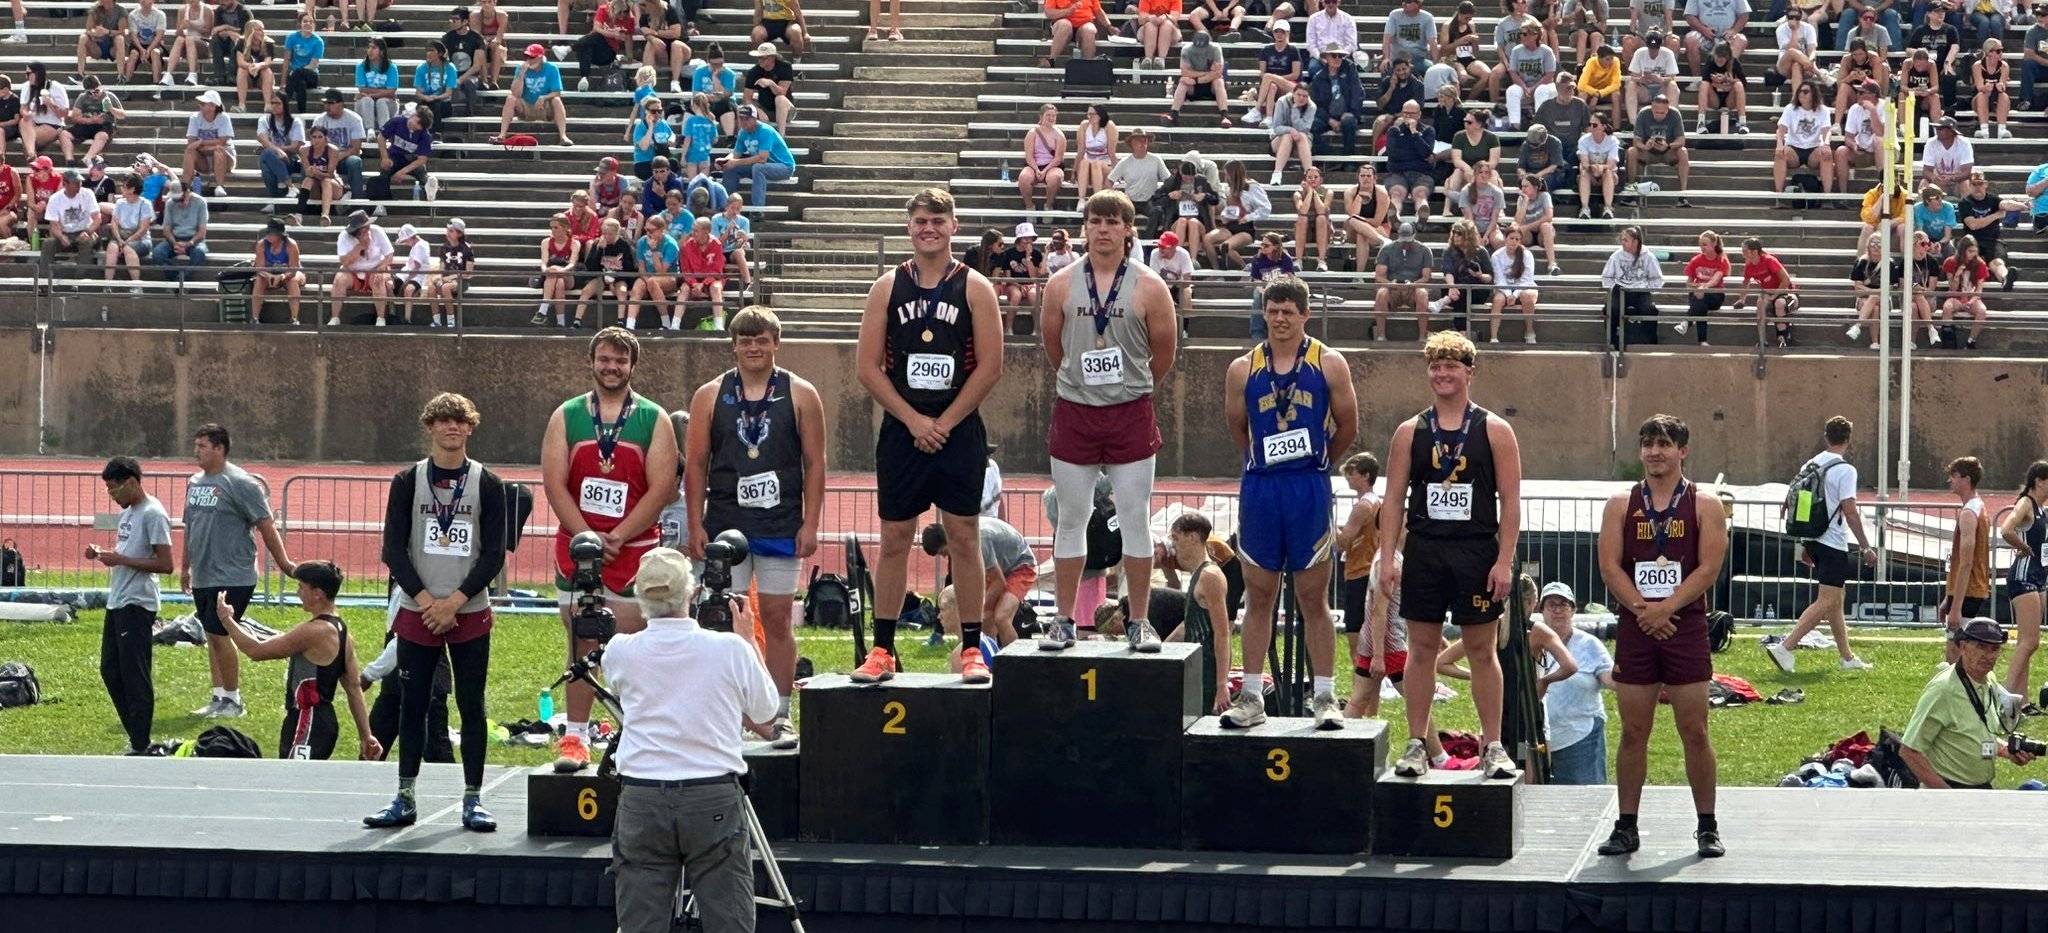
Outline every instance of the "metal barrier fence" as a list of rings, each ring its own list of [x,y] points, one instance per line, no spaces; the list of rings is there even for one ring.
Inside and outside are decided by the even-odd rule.
[[[84,556],[86,544],[113,546],[119,509],[109,497],[97,472],[0,470],[0,540],[12,541],[27,571],[24,587],[34,590],[105,589],[108,579],[108,568]],[[144,491],[158,500],[169,514],[172,529],[174,559],[184,546],[182,514],[186,497],[186,474],[153,473],[143,479]],[[275,568],[258,540],[257,549],[262,578],[257,591],[267,601],[276,591]],[[268,496],[271,488],[261,475],[253,474]]]

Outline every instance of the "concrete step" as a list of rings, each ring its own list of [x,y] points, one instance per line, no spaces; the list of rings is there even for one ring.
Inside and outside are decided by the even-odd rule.
[[[947,30],[949,36],[956,31],[965,35],[945,39],[909,38],[898,41],[881,40],[869,41],[863,40],[860,51],[864,59],[869,54],[897,54],[909,56],[926,56],[925,63],[930,64],[946,61],[934,56],[980,55],[993,56],[995,52],[995,30]]]
[[[962,102],[967,112],[978,109],[976,94],[979,79],[955,80],[934,80],[919,76],[888,80],[870,80],[851,82],[848,89],[857,94],[849,94],[849,108],[851,98],[891,100],[897,104],[914,104],[923,100],[945,100]],[[902,69],[888,69],[896,72]]]
[[[891,207],[805,207],[804,217],[807,222],[820,222],[832,224],[838,232],[877,231],[891,228],[902,229],[903,213],[900,203]]]
[[[909,97],[849,95],[842,100],[842,106],[848,110],[885,114],[900,112],[948,113],[963,114],[977,112],[978,106],[973,97]]]
[[[804,167],[805,175],[814,182],[827,181],[855,182],[864,186],[863,190],[872,191],[878,186],[893,187],[907,191],[917,187],[936,184],[949,187],[959,175],[959,170],[952,166],[929,166],[913,169],[891,166],[875,166],[822,164]]]
[[[945,187],[947,179],[936,176],[904,178],[900,176],[885,182],[869,179],[819,179],[813,181],[811,193],[820,196],[830,196],[832,206],[841,206],[845,197],[884,195],[899,193],[906,199],[916,190],[925,187]]]
[[[979,68],[957,67],[920,67],[916,66],[888,67],[856,66],[853,70],[854,79],[862,82],[877,81],[881,82],[910,81],[926,82],[935,87],[954,84],[979,84],[985,79],[985,71]],[[961,92],[968,92],[974,89],[962,87]]]
[[[900,167],[923,166],[927,167],[952,166],[957,164],[957,155],[952,152],[929,149],[919,151],[838,149],[824,153],[823,165],[849,165],[883,167]]]
[[[904,123],[883,123],[861,122],[855,121],[837,123],[833,128],[835,136],[842,139],[902,139],[913,136],[919,140],[938,141],[967,140],[967,129],[956,122],[925,124],[912,126]]]
[[[903,16],[903,28],[905,32],[905,41],[919,37],[922,31],[933,29],[973,28],[978,29],[1002,29],[1005,25],[1003,21],[1004,11],[999,10],[988,12],[916,12],[906,11]],[[886,10],[882,23],[888,23]]]

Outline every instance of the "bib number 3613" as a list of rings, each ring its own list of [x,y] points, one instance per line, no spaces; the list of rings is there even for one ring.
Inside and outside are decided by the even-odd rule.
[[[584,478],[580,491],[579,502],[581,511],[593,515],[615,518],[621,518],[625,515],[628,487],[624,482],[593,477]]]

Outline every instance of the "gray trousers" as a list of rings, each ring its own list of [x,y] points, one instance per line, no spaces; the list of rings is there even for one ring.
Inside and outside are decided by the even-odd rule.
[[[621,933],[669,933],[680,883],[686,873],[706,933],[751,933],[755,928],[754,881],[744,814],[744,796],[736,782],[675,788],[623,786],[618,801],[614,835],[615,900],[617,925]]]

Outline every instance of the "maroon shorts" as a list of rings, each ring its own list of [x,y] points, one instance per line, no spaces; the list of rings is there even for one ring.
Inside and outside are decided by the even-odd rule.
[[[1713,675],[1708,621],[1703,614],[1676,616],[1677,631],[1669,638],[1659,641],[1643,632],[1632,618],[1622,617],[1617,627],[1613,677],[1616,682],[1634,685],[1681,685],[1707,682]]]
[[[1126,403],[1097,407],[1057,398],[1053,411],[1048,440],[1049,454],[1054,459],[1077,465],[1115,465],[1138,462],[1156,454],[1163,445],[1152,400],[1149,395]]]
[[[438,635],[427,628],[420,612],[400,607],[393,623],[393,628],[399,638],[411,643],[433,647],[464,643],[489,634],[494,624],[493,614],[488,608],[474,612],[456,613],[456,626]]]

